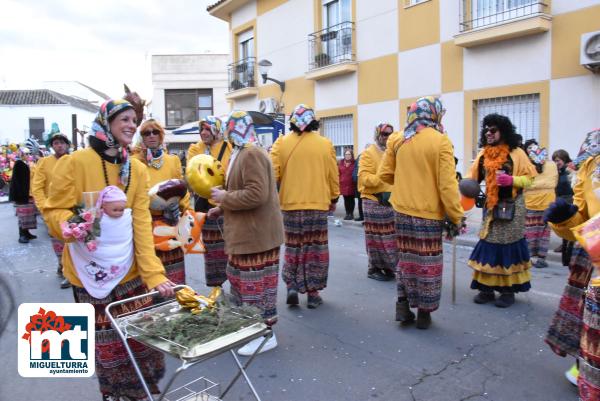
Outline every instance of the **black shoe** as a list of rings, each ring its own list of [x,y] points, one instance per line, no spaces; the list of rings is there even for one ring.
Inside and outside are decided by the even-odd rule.
[[[71,286],[71,284],[66,278],[62,280],[60,284],[60,288],[63,289],[70,288]]]
[[[371,272],[368,273],[368,278],[370,278],[379,281],[387,281],[389,280],[383,273],[378,270]]]
[[[64,277],[63,274],[63,268],[61,264],[59,264],[57,268],[56,274],[60,277]]]
[[[323,301],[322,298],[318,295],[308,295],[308,299],[307,306],[309,309],[315,309],[320,305],[324,302]]]
[[[24,234],[27,238],[31,240],[32,239],[37,239],[37,236],[33,234],[31,234],[28,230],[24,230]]]
[[[431,317],[430,312],[418,311],[416,326],[419,330],[420,329],[424,330],[429,328],[431,324]]]
[[[353,216],[351,215],[346,215],[343,220],[353,220]]]
[[[411,322],[415,320],[415,314],[410,310],[409,305],[407,300],[400,302],[396,302],[396,311],[395,320],[400,322],[407,323]]]
[[[19,238],[18,242],[22,244],[26,244],[29,243],[29,237],[28,239],[25,235],[21,235]]]
[[[287,299],[286,303],[289,305],[297,305],[299,304],[298,291],[292,288],[288,288],[287,291]]]
[[[545,259],[539,258],[538,259],[534,265],[535,268],[547,268],[548,266],[548,264]]]
[[[385,278],[385,281],[391,281],[396,279],[396,277],[395,272],[394,272],[390,270],[383,270],[382,272]]]
[[[502,293],[499,298],[495,301],[495,306],[501,308],[506,308],[514,304],[515,300],[515,296],[514,293]]]
[[[358,222],[363,221],[364,221],[364,218],[359,216],[360,217],[355,218],[354,221],[360,221]]]
[[[489,292],[479,291],[479,292],[474,298],[474,302],[477,304],[484,304],[489,302],[493,302],[495,300],[495,296],[494,292]]]

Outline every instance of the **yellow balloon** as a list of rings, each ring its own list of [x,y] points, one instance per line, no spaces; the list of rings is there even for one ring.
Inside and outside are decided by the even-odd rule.
[[[211,194],[210,189],[217,186],[223,186],[225,181],[225,174],[224,169],[220,161],[210,155],[201,154],[193,157],[188,162],[186,170],[186,179],[190,187],[195,193],[204,198],[210,199]]]

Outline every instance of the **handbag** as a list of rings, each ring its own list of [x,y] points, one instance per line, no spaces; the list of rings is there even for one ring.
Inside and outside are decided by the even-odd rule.
[[[380,205],[382,206],[391,207],[391,205],[389,201],[391,194],[391,192],[380,192],[373,195],[377,198],[377,199]]]
[[[494,220],[503,221],[513,221],[515,214],[515,201],[512,199],[506,199],[504,200],[499,200],[497,205],[493,208],[493,216]]]

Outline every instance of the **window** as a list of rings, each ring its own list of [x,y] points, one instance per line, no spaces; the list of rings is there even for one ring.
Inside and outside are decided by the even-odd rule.
[[[516,132],[523,137],[523,142],[529,139],[535,139],[539,141],[540,135],[540,99],[539,94],[529,94],[525,95],[476,100],[475,106],[477,114],[477,126],[474,131],[473,159],[477,153],[479,138],[483,119],[487,114],[496,113],[507,116],[516,128]]]
[[[213,104],[212,89],[183,89],[179,90],[165,90],[166,119],[166,127],[178,127],[184,124],[197,121],[206,116],[213,114]]]
[[[254,56],[254,45],[253,30],[251,29],[241,33],[237,35],[238,41],[238,60],[243,60]]]
[[[407,7],[411,6],[428,1],[429,0],[404,0],[404,7]]]
[[[322,0],[322,25],[323,29],[320,33],[321,51],[328,59],[327,64],[333,64],[342,61],[350,60],[352,52],[352,25],[349,23],[352,21],[350,0]]]
[[[44,118],[29,118],[29,137],[30,137],[37,139],[35,140],[42,141],[43,135],[45,129]]]
[[[534,0],[462,0],[471,3],[466,5],[472,10],[472,28],[476,28],[495,24],[504,21],[511,20],[517,18],[542,12],[543,6],[541,2]]]
[[[353,148],[353,115],[344,115],[340,116],[323,118],[320,120],[321,124],[321,128],[323,135],[331,140],[334,146],[336,154],[336,157],[342,159],[345,148]]]

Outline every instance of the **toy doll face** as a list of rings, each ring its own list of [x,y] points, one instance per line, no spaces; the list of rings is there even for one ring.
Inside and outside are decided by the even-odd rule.
[[[126,203],[123,201],[115,201],[111,202],[104,202],[102,206],[103,212],[109,216],[114,218],[118,218],[123,216]]]

